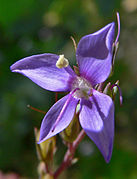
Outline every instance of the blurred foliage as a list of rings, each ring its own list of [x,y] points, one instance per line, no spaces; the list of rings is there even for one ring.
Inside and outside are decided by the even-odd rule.
[[[79,162],[62,175],[62,178],[71,178],[88,179],[92,178],[109,179],[120,179],[122,178],[133,179],[137,178],[137,134],[136,130],[137,122],[137,66],[136,54],[137,34],[137,0],[83,0],[33,0],[24,0],[20,1],[16,0],[0,0],[0,169],[4,172],[15,172],[21,176],[28,178],[37,178],[37,162],[33,130],[34,126],[39,127],[42,119],[44,115],[31,110],[27,108],[27,103],[46,112],[55,101],[54,97],[54,93],[46,91],[33,83],[28,79],[18,74],[11,73],[9,68],[12,63],[24,57],[36,54],[48,52],[60,54],[65,54],[66,58],[70,59],[72,64],[75,63],[75,53],[70,36],[73,36],[77,43],[82,36],[93,32],[104,26],[108,23],[116,20],[116,12],[120,12],[121,22],[121,26],[120,45],[116,59],[114,75],[109,79],[113,82],[119,79],[121,88],[123,93],[124,103],[122,108],[119,106],[118,95],[115,103],[116,109],[115,117],[116,121],[116,131],[114,147],[112,158],[110,164],[105,164],[104,160],[99,151],[91,141],[86,137],[87,143],[84,147],[80,144],[77,154],[79,158]],[[56,164],[59,163],[64,153],[64,149],[58,151]]]

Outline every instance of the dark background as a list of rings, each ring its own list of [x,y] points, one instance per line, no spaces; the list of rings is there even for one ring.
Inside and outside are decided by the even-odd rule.
[[[44,115],[31,110],[27,108],[27,103],[42,110],[47,111],[55,101],[53,92],[49,92],[41,88],[22,75],[11,73],[9,68],[11,64],[20,59],[30,55],[51,52],[49,53],[63,54],[70,60],[72,64],[75,63],[75,52],[70,36],[73,36],[77,43],[83,35],[95,32],[112,21],[116,21],[116,12],[120,12],[121,24],[120,44],[115,64],[115,70],[112,78],[110,79],[113,84],[119,78],[121,87],[123,94],[123,106],[120,107],[117,94],[115,105],[115,138],[112,158],[110,163],[106,164],[100,152],[88,137],[80,144],[76,155],[79,159],[78,163],[65,172],[62,178],[87,179],[95,178],[100,179],[133,179],[137,178],[137,90],[137,61],[136,57],[137,45],[137,1],[135,0],[56,0],[0,0],[0,170],[4,173],[14,172],[25,178],[37,178],[37,167],[38,161],[36,156],[34,134],[33,130],[34,126],[40,127],[41,121]],[[56,155],[56,165],[58,165],[63,156],[64,149],[60,149]]]

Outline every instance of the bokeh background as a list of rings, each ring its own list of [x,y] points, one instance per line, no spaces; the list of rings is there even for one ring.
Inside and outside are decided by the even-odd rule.
[[[40,127],[41,120],[45,115],[28,109],[27,106],[29,104],[42,110],[47,111],[55,101],[53,92],[49,92],[36,85],[28,79],[18,74],[11,73],[9,68],[11,64],[20,59],[27,56],[48,52],[59,54],[63,54],[71,61],[71,65],[75,63],[75,51],[70,36],[73,36],[77,43],[82,36],[98,30],[109,23],[116,20],[116,12],[120,12],[121,25],[120,44],[115,64],[114,76],[109,79],[112,83],[119,79],[121,88],[123,93],[123,106],[120,107],[117,95],[115,106],[116,106],[115,113],[115,138],[112,158],[110,163],[106,164],[100,152],[88,137],[81,143],[77,151],[76,155],[79,159],[78,163],[72,167],[59,178],[84,179],[89,179],[93,178],[102,179],[137,179],[137,87],[137,22],[137,0],[20,0],[0,0],[0,178],[4,178],[4,175],[10,178],[18,177],[12,174],[7,173],[15,173],[21,178],[38,178],[37,173],[37,166],[38,162],[35,149],[34,127]],[[56,154],[56,166],[60,163],[66,149],[60,141],[61,148]]]

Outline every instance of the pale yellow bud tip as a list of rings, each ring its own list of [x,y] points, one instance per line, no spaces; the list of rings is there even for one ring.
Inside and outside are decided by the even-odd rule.
[[[59,55],[59,58],[56,63],[56,67],[59,68],[63,68],[68,66],[69,64],[68,60],[63,56],[65,55]]]

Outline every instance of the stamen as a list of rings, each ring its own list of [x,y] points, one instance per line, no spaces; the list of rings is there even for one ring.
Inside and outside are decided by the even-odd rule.
[[[46,112],[38,109],[34,107],[32,107],[32,106],[28,104],[27,107],[31,109],[40,113],[46,114]]]
[[[60,69],[68,66],[69,64],[68,60],[63,56],[65,55],[59,55],[59,58],[56,63],[56,67]]]
[[[74,89],[74,90],[70,92],[70,94],[63,107],[58,117],[57,118],[57,119],[53,127],[52,131],[53,133],[58,123],[62,117],[71,99],[74,93],[78,90],[80,89],[78,88]]]
[[[120,105],[122,106],[123,101],[122,92],[118,84],[114,84],[111,86],[111,90],[116,86],[118,88],[119,92],[119,97]]]

